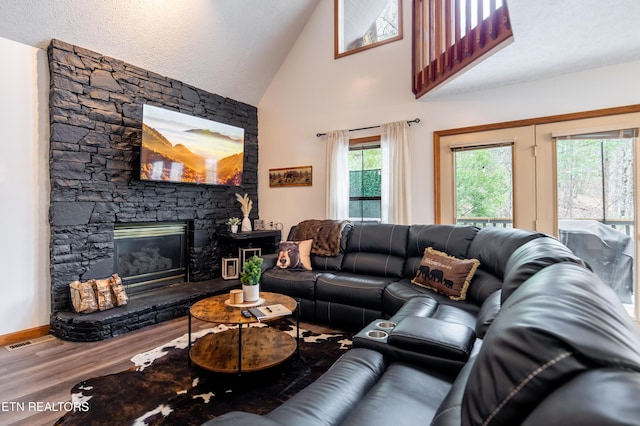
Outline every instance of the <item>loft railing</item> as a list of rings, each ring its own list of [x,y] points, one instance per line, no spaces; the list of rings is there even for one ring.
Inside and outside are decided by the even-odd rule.
[[[417,99],[453,76],[499,45],[512,38],[512,34],[506,0],[413,0],[413,28],[412,89]]]

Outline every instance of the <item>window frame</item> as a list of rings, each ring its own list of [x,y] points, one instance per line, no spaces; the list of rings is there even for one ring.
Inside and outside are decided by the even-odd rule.
[[[376,47],[397,41],[403,39],[403,31],[402,0],[398,0],[398,23],[397,21],[398,33],[396,36],[365,45],[360,47],[342,51],[340,46],[341,34],[345,31],[342,26],[343,20],[341,17],[340,11],[343,9],[341,5],[343,0],[334,0],[334,59],[336,59],[353,54],[357,53]]]

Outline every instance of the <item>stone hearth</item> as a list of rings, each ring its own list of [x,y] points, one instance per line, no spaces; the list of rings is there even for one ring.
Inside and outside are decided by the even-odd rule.
[[[232,287],[239,287],[239,280],[224,281],[220,278],[201,282],[172,285],[133,296],[127,305],[109,310],[83,315],[63,310],[52,315],[51,332],[59,338],[75,341],[96,341],[118,336],[137,329],[186,315],[190,306],[197,301],[203,298],[229,291]]]
[[[234,193],[248,193],[254,203],[251,219],[258,216],[257,181],[258,135],[257,109],[252,106],[213,94],[110,57],[53,39],[48,50],[50,73],[50,163],[51,197],[50,216],[51,234],[50,247],[52,331],[69,337],[77,335],[76,331],[68,329],[71,308],[68,284],[73,281],[109,277],[114,271],[114,227],[118,223],[181,221],[188,224],[187,251],[189,277],[194,286],[220,276],[218,233],[228,217],[241,215]],[[145,103],[245,128],[244,176],[242,187],[208,186],[139,181],[138,172],[142,109]],[[126,309],[116,308],[105,316],[112,316]],[[146,316],[138,320],[145,325],[150,321]],[[195,294],[204,293],[196,289]]]

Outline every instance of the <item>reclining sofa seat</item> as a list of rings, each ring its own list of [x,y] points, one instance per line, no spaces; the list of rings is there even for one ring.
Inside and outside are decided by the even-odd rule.
[[[267,415],[261,416],[239,412],[228,413],[206,424],[307,425],[431,424],[436,426],[507,425],[635,425],[640,417],[640,407],[636,398],[640,390],[640,333],[637,326],[625,311],[614,292],[586,267],[583,261],[552,237],[530,240],[515,250],[506,263],[501,263],[505,281],[498,295],[504,295],[504,303],[485,336],[479,352],[467,362],[456,378],[443,377],[438,369],[426,364],[391,362],[376,351],[361,348],[349,350],[319,379]]]
[[[277,258],[277,254],[265,255],[262,267],[263,271],[260,283],[263,290],[285,294],[295,298],[300,301],[300,318],[304,320],[315,321],[316,291],[316,281],[319,276],[331,271],[340,271],[348,239],[352,229],[352,225],[347,225],[343,229],[340,240],[340,253],[333,257],[322,257],[311,254],[312,271],[299,270],[293,271],[274,268]],[[292,226],[286,240],[292,241],[296,226]]]
[[[355,329],[362,328],[375,319],[388,318],[397,313],[407,300],[417,296],[429,296],[429,307],[422,306],[420,315],[458,321],[473,328],[486,300],[493,294],[493,298],[483,312],[484,317],[492,315],[499,306],[500,296],[494,294],[501,288],[506,262],[513,251],[529,241],[546,235],[522,230],[452,225],[422,225],[354,224],[344,229],[341,240],[341,253],[334,258],[325,258],[311,254],[313,271],[294,271],[274,269],[276,255],[265,256],[261,286],[263,290],[284,293],[300,300],[300,313],[303,320],[320,322]],[[446,296],[411,283],[427,246],[462,259],[477,258],[481,263],[473,278],[465,301],[453,301]],[[291,228],[289,239],[293,235],[295,227]]]
[[[402,279],[407,250],[408,226],[384,224],[361,225],[354,225],[347,242],[341,270],[320,275],[316,282],[316,320],[331,324],[353,325],[359,328],[374,320],[385,316],[383,309],[383,292],[390,283]]]

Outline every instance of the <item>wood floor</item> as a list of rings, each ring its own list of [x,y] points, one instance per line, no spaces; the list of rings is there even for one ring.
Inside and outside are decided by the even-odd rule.
[[[70,390],[77,383],[93,377],[119,372],[129,368],[134,364],[129,360],[133,355],[149,350],[183,335],[187,332],[187,316],[155,325],[104,341],[84,343],[64,341],[56,338],[10,351],[0,346],[0,426],[15,425],[53,425],[66,411],[52,411],[58,409],[64,409],[63,403],[71,401]],[[193,331],[208,328],[213,325],[193,319]]]
[[[64,341],[56,338],[10,351],[0,346],[0,426],[18,425],[22,426],[53,425],[66,411],[52,411],[71,401],[70,390],[75,384],[93,377],[120,372],[133,366],[130,358],[137,354],[157,347],[187,333],[188,329],[187,316],[158,324],[104,341],[84,343]],[[302,322],[303,327],[318,333],[333,332],[330,328]],[[193,332],[212,327],[211,323],[193,319],[191,328]]]

